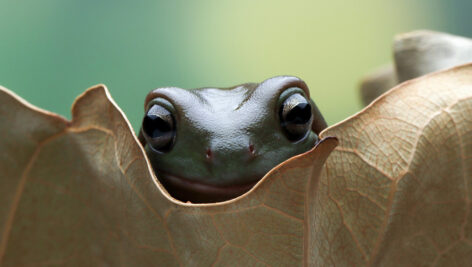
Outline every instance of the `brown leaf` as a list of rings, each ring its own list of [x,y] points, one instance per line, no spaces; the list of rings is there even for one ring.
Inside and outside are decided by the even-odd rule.
[[[33,107],[5,89],[0,90],[0,202],[0,265],[5,266],[56,265],[80,266],[99,265],[124,266],[233,265],[333,266],[360,265],[388,266],[421,265],[465,266],[472,261],[472,230],[470,204],[472,197],[472,64],[423,77],[403,84],[390,91],[361,112],[321,133],[325,138],[315,149],[287,160],[272,170],[248,193],[230,201],[212,204],[185,204],[172,199],[158,183],[126,119],[110,98],[103,85],[90,89],[75,101],[72,122]],[[338,141],[327,136],[336,136],[341,143],[328,158]]]
[[[393,53],[396,71],[399,82],[403,82],[426,74],[464,64],[472,61],[472,39],[440,32],[422,30],[400,34],[395,37],[393,48]]]
[[[304,243],[307,232],[305,200],[313,193],[323,163],[337,142],[331,138],[324,139],[315,149],[286,161],[265,176],[255,188],[239,198],[223,203],[200,205],[182,203],[169,197],[152,174],[144,154],[124,116],[109,97],[106,88],[98,86],[84,93],[73,106],[73,120],[69,122],[58,116],[34,108],[5,89],[0,92],[1,175],[0,200],[0,261],[4,266],[45,265],[71,265],[82,266],[97,265],[162,266],[195,265],[199,266],[236,264],[249,265],[297,265],[304,261]]]
[[[393,64],[388,64],[390,65],[383,66],[366,75],[361,81],[359,87],[362,102],[364,106],[370,103],[382,94],[392,88],[398,84],[398,80],[396,76],[396,72]]]
[[[472,63],[406,82],[388,92],[358,114],[324,131],[320,136],[336,136],[340,141],[339,145],[329,157],[323,170],[310,213],[314,218],[310,227],[312,232],[310,261],[314,265],[424,266],[429,265],[452,266],[468,266],[472,261],[472,214],[471,210],[472,190]]]
[[[364,77],[360,84],[360,91],[363,104],[366,105],[372,102],[373,100],[399,83],[433,72],[472,62],[472,39],[440,32],[429,31],[425,30],[420,30],[407,33],[400,34],[396,36],[393,44],[393,51],[394,63],[378,69]]]

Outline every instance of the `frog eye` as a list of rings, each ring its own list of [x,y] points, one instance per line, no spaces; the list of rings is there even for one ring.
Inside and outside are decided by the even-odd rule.
[[[305,137],[310,130],[313,119],[312,112],[312,108],[310,103],[301,93],[297,93],[291,95],[283,101],[279,111],[279,115],[281,126],[285,133],[288,139],[293,142],[298,141]]]
[[[159,105],[155,104],[148,110],[143,120],[142,125],[142,131],[147,143],[153,148],[158,151],[162,152],[166,152],[170,150],[174,142],[176,130],[175,127],[175,121],[174,117],[170,111],[164,107]]]

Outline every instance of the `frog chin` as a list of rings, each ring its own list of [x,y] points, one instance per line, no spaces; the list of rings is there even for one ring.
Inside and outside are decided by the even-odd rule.
[[[250,181],[255,181],[250,183],[235,185],[213,185],[192,180],[179,176],[161,172],[157,174],[159,180],[171,196],[184,202],[201,203],[211,203],[229,200],[237,197],[249,191],[262,177],[255,177]]]

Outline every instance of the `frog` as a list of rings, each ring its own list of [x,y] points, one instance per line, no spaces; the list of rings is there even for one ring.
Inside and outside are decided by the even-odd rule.
[[[308,86],[302,79],[294,76],[277,76],[258,83],[247,83],[225,88],[208,87],[204,88],[187,89],[176,87],[162,87],[150,91],[145,100],[145,110],[138,138],[143,147],[151,166],[159,182],[174,199],[189,203],[211,203],[228,201],[244,194],[254,187],[269,171],[289,158],[311,150],[319,141],[319,134],[327,125],[320,111],[311,98]]]

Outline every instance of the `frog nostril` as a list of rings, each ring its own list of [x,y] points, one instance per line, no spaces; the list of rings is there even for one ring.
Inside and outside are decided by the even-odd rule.
[[[256,155],[255,154],[255,149],[253,144],[250,144],[249,147],[249,151],[252,156]]]
[[[205,155],[207,160],[211,160],[213,155],[212,151],[209,147],[206,151]]]

